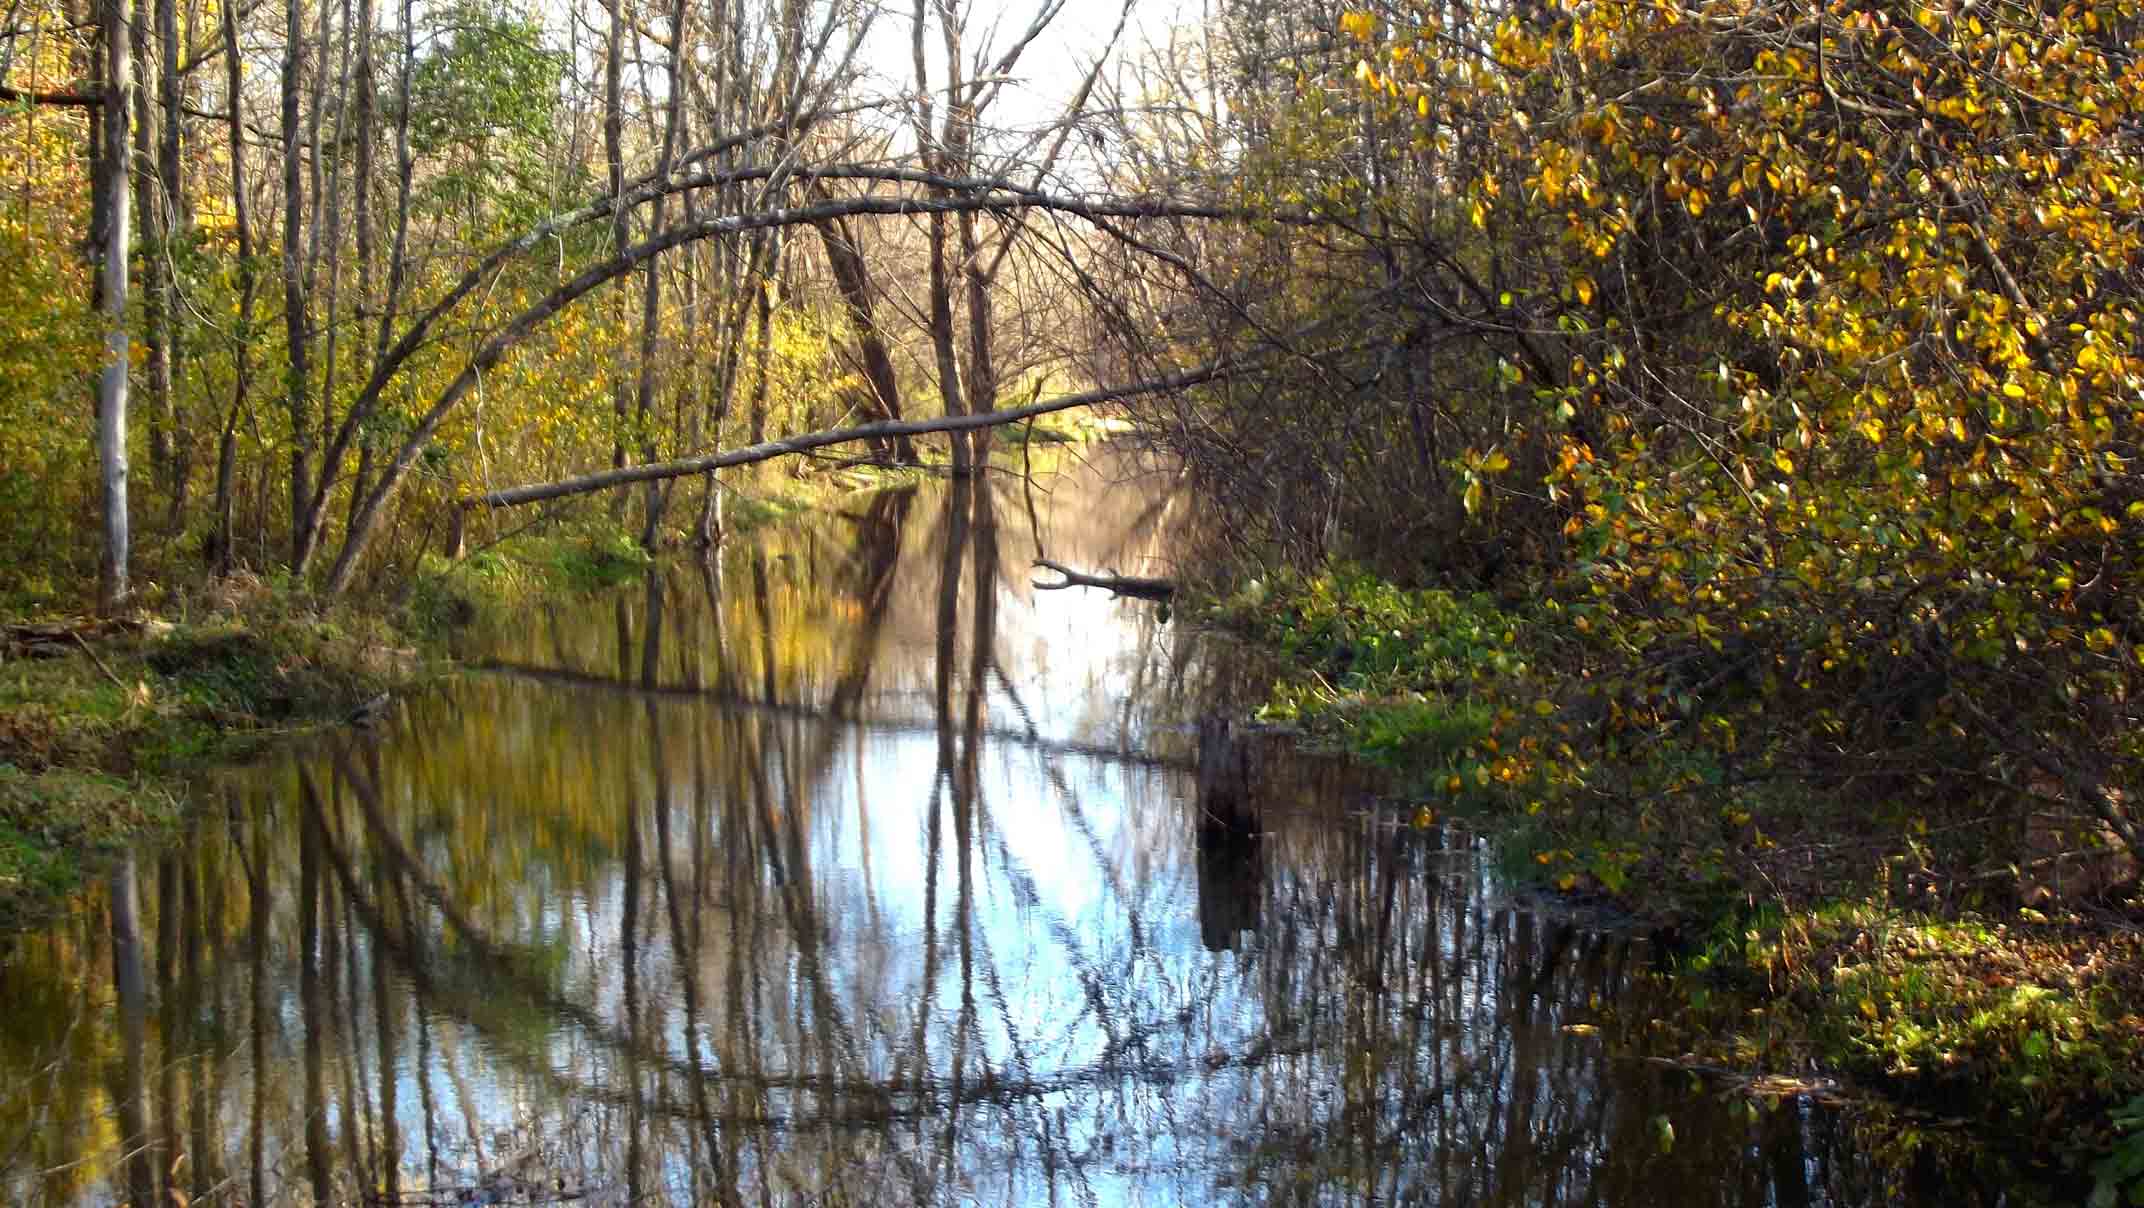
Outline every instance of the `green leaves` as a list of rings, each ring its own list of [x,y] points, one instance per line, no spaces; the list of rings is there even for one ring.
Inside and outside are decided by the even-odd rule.
[[[420,52],[411,79],[412,147],[418,157],[439,162],[423,187],[431,203],[468,220],[476,211],[503,206],[506,227],[517,226],[542,213],[547,193],[545,176],[566,56],[546,46],[540,21],[515,9],[509,0],[457,0],[438,15],[439,36]]]
[[[2109,1152],[2093,1166],[2094,1189],[2087,1203],[2093,1208],[2115,1208],[2119,1205],[2144,1204],[2144,1096],[2138,1096],[2114,1113],[2110,1121],[2119,1137]]]

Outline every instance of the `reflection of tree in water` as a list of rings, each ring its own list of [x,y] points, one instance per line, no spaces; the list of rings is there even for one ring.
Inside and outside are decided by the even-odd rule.
[[[845,538],[732,553],[724,564],[664,571],[590,623],[562,617],[526,639],[559,652],[563,683],[503,675],[461,683],[386,741],[340,736],[290,764],[233,779],[228,815],[144,873],[153,888],[137,903],[128,869],[69,926],[23,941],[5,992],[37,1011],[0,1016],[7,1068],[46,1071],[0,1097],[0,1157],[14,1198],[167,1197],[283,1202],[373,1195],[392,1203],[477,1187],[676,1203],[1252,1198],[1464,1204],[1656,1203],[1665,1185],[1700,1203],[1796,1203],[1869,1185],[1830,1121],[1784,1109],[1744,1123],[1703,1094],[1564,1031],[1597,999],[1630,998],[1632,947],[1504,904],[1472,853],[1344,809],[1344,790],[1310,762],[1248,754],[1225,786],[1195,784],[1191,754],[1129,756],[1036,694],[1020,636],[1035,618],[1002,546],[1023,513],[993,487],[961,481],[942,491],[882,492],[844,521]],[[1121,683],[1203,690],[1172,636],[1142,619],[1093,637],[1126,644]],[[1664,1155],[1654,1120],[1665,1113],[1679,1140]]]
[[[716,692],[846,717],[929,719],[935,694],[938,566],[952,542],[950,497],[957,489],[988,497],[994,526],[1002,515],[1021,530],[1035,528],[1018,501],[1023,488],[998,476],[956,488],[951,483],[878,490],[826,514],[771,530],[752,545],[732,548],[710,568],[675,565],[666,570],[660,684],[680,690]],[[1145,739],[1156,719],[1173,721],[1197,683],[1185,683],[1173,642],[1152,610],[1090,597],[1082,603],[1109,626],[1137,639],[1108,645],[1115,658],[1103,692],[1047,679],[1055,661],[1079,669],[1082,645],[1037,622],[1042,613],[1026,590],[1027,559],[994,556],[989,573],[1019,614],[992,657],[997,725],[1023,720],[1021,711],[1040,705],[1038,720],[1053,737],[1124,747],[1127,739]],[[1054,487],[1056,507],[1034,532],[1018,531],[1012,540],[1093,565],[1163,570],[1181,494],[1172,478],[1153,475],[1119,480],[1082,473]],[[527,625],[494,634],[487,653],[499,666],[628,682],[642,670],[645,626],[637,600],[598,626],[585,610],[554,605]],[[1065,724],[1053,724],[1048,714],[1076,709],[1083,712]]]

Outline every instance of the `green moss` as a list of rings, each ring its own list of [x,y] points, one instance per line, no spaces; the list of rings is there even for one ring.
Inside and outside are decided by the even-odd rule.
[[[1403,589],[1358,570],[1342,568],[1314,576],[1278,575],[1269,583],[1254,580],[1230,597],[1207,606],[1205,616],[1276,652],[1291,668],[1298,685],[1322,685],[1330,699],[1375,699],[1392,695],[1464,692],[1485,680],[1522,674],[1526,667],[1515,646],[1522,618],[1504,611],[1487,595]]]
[[[79,887],[98,858],[151,829],[168,824],[176,815],[175,798],[162,787],[67,768],[30,772],[9,764],[0,764],[0,925],[11,925],[46,908],[55,900]]]
[[[218,601],[180,601],[180,624],[155,622],[88,640],[63,657],[10,660],[0,668],[0,922],[34,914],[74,887],[97,852],[170,821],[180,797],[177,779],[194,766],[242,757],[283,734],[341,721],[379,694],[408,687],[425,673],[428,663],[377,618],[357,612],[322,609],[300,596],[251,583],[229,587]]]
[[[1494,703],[1529,672],[1518,638],[1529,622],[1485,595],[1399,588],[1356,569],[1343,568],[1316,575],[1279,574],[1264,583],[1255,579],[1226,599],[1193,606],[1205,621],[1231,630],[1272,656],[1278,672],[1261,717],[1303,724],[1314,739],[1392,771],[1403,790],[1435,802],[1439,810],[1521,816],[1537,785],[1504,754],[1515,715]]]

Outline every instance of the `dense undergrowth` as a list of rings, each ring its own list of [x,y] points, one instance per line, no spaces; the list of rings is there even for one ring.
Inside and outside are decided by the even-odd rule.
[[[1915,1144],[1958,1141],[1931,1121],[1967,1121],[1976,1136],[2003,1135],[2057,1181],[2124,1194],[2144,1168],[2122,1105],[2144,1091],[2144,952],[2135,929],[2128,861],[2089,843],[2080,855],[1980,796],[1938,801],[1921,785],[1874,778],[1821,780],[1795,775],[1754,736],[1728,751],[1697,739],[1710,715],[1755,731],[1731,701],[1636,725],[1575,652],[1589,637],[1550,593],[1517,601],[1481,593],[1402,589],[1358,569],[1256,578],[1206,608],[1206,617],[1278,656],[1282,670],[1263,711],[1396,772],[1420,822],[1454,816],[1493,835],[1507,865],[1542,888],[1606,903],[1666,936],[1677,952],[1672,983],[1687,1008],[1674,1022],[1636,1021],[1634,1040],[1667,1055],[1754,1072],[1826,1070],[1903,1108]]]

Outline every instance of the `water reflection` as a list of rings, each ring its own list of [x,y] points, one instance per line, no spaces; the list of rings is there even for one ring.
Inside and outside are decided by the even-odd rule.
[[[1752,1112],[1565,1029],[1629,989],[1641,953],[1628,941],[1513,908],[1466,845],[1384,824],[1341,775],[1195,719],[1238,669],[1162,626],[1148,607],[1025,587],[1027,547],[1079,564],[1154,574],[1178,501],[1167,479],[1123,481],[1102,470],[1060,481],[1045,513],[997,483],[880,492],[831,522],[795,526],[707,567],[666,567],[596,608],[558,608],[497,639],[495,672],[464,678],[380,735],[339,735],[276,765],[227,777],[222,815],[171,852],[126,863],[65,923],[15,941],[0,983],[0,1176],[14,1202],[434,1203],[491,1197],[605,1203],[1046,1203],[1804,1204],[1881,1201],[1885,1183],[1827,1115],[1796,1105]]]

